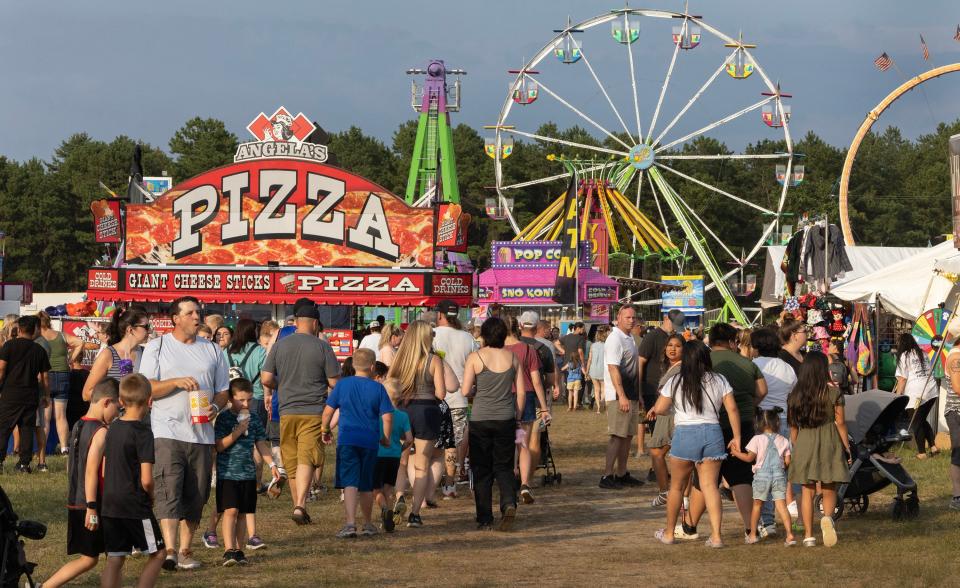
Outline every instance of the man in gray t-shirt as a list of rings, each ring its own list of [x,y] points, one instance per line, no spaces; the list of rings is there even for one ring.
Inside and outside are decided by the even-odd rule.
[[[266,358],[261,374],[263,384],[277,390],[280,418],[280,446],[282,458],[291,482],[291,492],[294,505],[293,520],[299,524],[310,523],[310,518],[305,509],[305,503],[315,470],[324,466],[324,451],[322,441],[322,415],[328,392],[336,385],[340,372],[339,364],[329,343],[319,337],[319,310],[311,303],[297,308],[295,315],[296,332],[281,339],[274,344]]]

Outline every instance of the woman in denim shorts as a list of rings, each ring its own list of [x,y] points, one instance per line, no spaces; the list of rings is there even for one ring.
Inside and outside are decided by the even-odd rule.
[[[670,453],[671,479],[667,505],[667,526],[657,531],[655,537],[664,544],[674,544],[674,533],[682,501],[682,486],[695,467],[704,493],[711,526],[711,536],[706,542],[707,547],[723,547],[720,536],[722,511],[718,480],[721,461],[727,456],[719,420],[720,407],[727,409],[734,435],[728,447],[740,449],[739,415],[730,385],[722,375],[713,372],[709,349],[700,341],[689,341],[683,344],[680,373],[666,382],[660,392],[660,397],[647,415],[647,421],[655,418],[657,414],[665,414],[673,405],[675,425]]]

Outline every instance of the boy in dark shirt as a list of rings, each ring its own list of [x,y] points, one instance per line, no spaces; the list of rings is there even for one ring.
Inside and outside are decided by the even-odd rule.
[[[222,520],[225,551],[222,566],[249,563],[240,547],[245,544],[249,549],[257,549],[265,545],[256,534],[256,523],[255,518],[257,499],[256,465],[254,459],[254,451],[258,451],[264,462],[270,466],[274,480],[279,479],[280,473],[273,460],[265,429],[260,419],[251,417],[249,409],[253,396],[252,382],[244,377],[231,380],[228,392],[230,409],[221,411],[215,422],[215,443],[217,454],[216,506]]]
[[[101,585],[106,588],[120,587],[124,561],[135,548],[150,556],[139,577],[137,586],[154,586],[166,553],[158,522],[152,513],[153,489],[154,437],[148,424],[142,421],[151,391],[150,382],[141,374],[130,374],[120,380],[120,403],[125,409],[123,416],[112,424],[107,433],[104,450],[103,483],[103,499],[100,508],[107,562],[102,574]],[[91,506],[96,507],[96,503],[88,503],[88,518]]]
[[[50,367],[48,356],[42,347],[33,340],[38,331],[39,321],[35,316],[24,316],[17,320],[18,336],[4,343],[0,351],[0,434],[0,470],[5,457],[10,433],[15,426],[19,428],[19,461],[17,467],[18,472],[29,473],[36,427],[38,407],[45,407],[49,401],[49,389],[47,377]]]
[[[371,349],[361,348],[353,355],[353,363],[356,375],[341,379],[329,396],[322,417],[321,431],[323,444],[331,444],[330,424],[335,411],[339,409],[339,432],[337,442],[335,488],[344,489],[345,525],[337,534],[337,538],[352,538],[357,536],[356,511],[359,502],[364,522],[360,535],[369,536],[377,534],[378,530],[371,521],[372,513],[374,480],[379,446],[390,447],[394,407],[383,385],[371,379],[375,356]]]
[[[67,555],[80,554],[79,558],[66,564],[42,584],[50,588],[59,587],[96,567],[100,554],[104,552],[104,541],[102,529],[96,524],[96,508],[88,509],[88,505],[98,503],[101,497],[100,478],[100,468],[108,425],[117,417],[119,410],[119,381],[108,377],[94,387],[87,413],[73,427],[68,446],[68,502]]]

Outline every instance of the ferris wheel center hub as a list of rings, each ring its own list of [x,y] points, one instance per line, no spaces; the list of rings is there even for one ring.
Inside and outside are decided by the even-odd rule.
[[[629,153],[629,161],[634,168],[641,170],[645,170],[651,167],[654,163],[654,150],[650,145],[642,144],[633,147]]]

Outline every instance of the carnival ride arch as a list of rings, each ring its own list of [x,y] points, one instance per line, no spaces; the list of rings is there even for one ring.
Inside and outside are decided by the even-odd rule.
[[[570,176],[570,172],[512,184],[504,183],[503,163],[513,146],[513,136],[555,145],[592,151],[598,156],[594,165],[582,163],[579,171],[588,177],[601,176],[614,188],[612,201],[619,218],[646,217],[637,210],[645,183],[650,188],[665,236],[671,237],[664,209],[674,217],[686,240],[711,279],[708,288],[716,288],[724,300],[726,313],[742,322],[748,322],[726,281],[752,260],[779,223],[791,182],[784,181],[775,207],[766,208],[664,164],[668,160],[778,160],[786,163],[786,178],[793,173],[793,144],[789,128],[790,109],[781,99],[788,98],[764,71],[751,52],[755,46],[726,34],[698,17],[685,12],[625,7],[574,24],[569,20],[533,57],[511,73],[515,75],[498,116],[494,137],[487,141],[487,152],[494,160],[497,197],[496,218],[506,219],[519,239],[536,239],[556,233],[558,224],[543,217],[560,209],[557,201],[549,205],[528,227],[520,227],[511,209],[510,190],[557,181]],[[765,216],[756,243],[738,256],[706,224],[671,182],[700,186],[738,206],[752,207]],[[670,151],[741,116],[762,109],[763,123],[782,132],[787,150],[781,153],[678,154]],[[646,128],[641,121],[633,44],[640,36],[640,20],[673,20],[673,48],[667,71],[651,102],[657,104]],[[756,73],[765,90],[761,99],[675,140],[667,135],[722,73],[740,81]],[[612,148],[587,145],[523,130],[510,118],[514,107],[532,104],[542,96],[549,96],[591,127],[618,144]],[[613,133],[537,77],[537,65],[554,55],[566,65],[586,69],[626,134]],[[605,24],[611,25],[614,40],[626,47],[631,92],[630,101],[634,116],[623,117],[590,61],[590,54],[575,35]],[[728,49],[719,66],[689,99],[678,103],[679,112],[665,126],[657,127],[681,49],[688,51],[704,43],[708,35]],[[723,271],[708,245],[708,240],[735,264],[732,270]],[[636,205],[623,195],[636,184]],[[644,236],[631,228],[634,245]],[[589,192],[582,197],[589,202]]]
[[[839,192],[839,213],[844,239],[847,245],[855,245],[849,214],[848,200],[849,196],[849,182],[853,164],[862,141],[873,125],[883,113],[888,108],[903,95],[926,81],[951,73],[960,71],[960,63],[955,63],[934,68],[906,81],[889,94],[869,112],[860,126],[849,148],[842,170]]]

